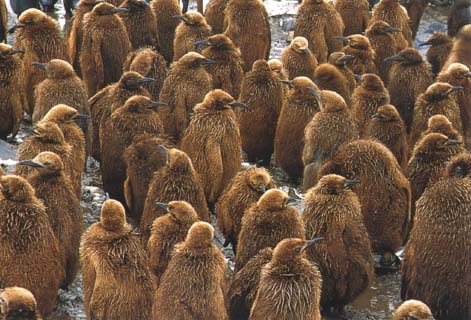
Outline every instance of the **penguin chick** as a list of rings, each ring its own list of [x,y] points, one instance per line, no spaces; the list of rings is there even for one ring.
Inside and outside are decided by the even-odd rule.
[[[448,83],[436,82],[428,87],[424,93],[418,96],[415,104],[412,124],[410,129],[409,144],[413,147],[423,132],[427,129],[428,121],[431,116],[438,114],[442,114],[448,118],[458,132],[463,133],[462,126],[462,122],[460,108],[455,98],[455,97],[451,94],[464,88],[460,86],[454,87]]]
[[[80,62],[83,80],[90,98],[101,89],[114,82],[118,81],[121,75],[123,64],[127,55],[131,50],[131,43],[125,26],[123,22],[116,14],[128,10],[124,8],[117,8],[109,3],[103,2],[96,5],[91,12],[84,15],[83,28],[83,38],[82,47],[80,53]]]
[[[196,170],[200,176],[205,193],[206,199],[210,205],[214,205],[224,189],[229,183],[232,178],[240,171],[241,163],[241,140],[238,126],[232,108],[238,107],[246,109],[246,105],[241,103],[235,102],[231,96],[222,90],[216,89],[208,93],[202,102],[196,106],[189,125],[182,139],[181,148],[191,158]]]
[[[102,120],[105,121],[110,117],[113,110],[125,104],[126,101],[133,96],[137,95],[151,97],[148,91],[144,87],[145,83],[153,82],[154,79],[145,77],[138,73],[133,71],[124,72],[119,81],[104,88],[89,99],[93,131],[91,154],[96,160],[100,161],[100,127]]]
[[[303,188],[306,190],[315,185],[321,176],[317,173],[323,164],[331,159],[335,154],[340,146],[360,138],[357,127],[347,108],[345,103],[341,96],[331,91],[323,91],[321,95],[322,99],[320,106],[320,112],[316,113],[310,122],[306,125],[304,136],[304,147],[302,153],[302,157],[304,168]]]
[[[125,209],[120,203],[114,200],[108,200],[103,203],[101,211],[100,221],[92,224],[83,235],[80,250],[83,273],[84,303],[87,318],[94,319],[150,319],[154,292],[149,265],[149,260],[140,239],[126,222]]]
[[[432,319],[432,314],[430,309],[427,305],[420,301],[416,300],[407,300],[398,307],[393,313],[392,320],[428,320]]]
[[[315,55],[309,50],[309,45],[307,39],[303,37],[299,36],[292,40],[289,46],[282,51],[280,59],[288,73],[290,81],[291,80],[297,77],[304,76],[309,78],[313,81],[314,72],[318,65],[317,59]]]
[[[409,0],[407,1],[401,1],[401,3],[407,11],[409,18],[409,24],[411,29],[412,35],[413,40],[416,36],[421,19],[429,3],[429,0]]]
[[[150,261],[151,271],[155,278],[154,282],[158,288],[160,280],[166,269],[171,257],[175,245],[185,240],[188,231],[193,224],[198,221],[198,215],[192,206],[188,203],[184,201],[172,201],[167,204],[159,202],[155,204],[163,209],[168,213],[163,216],[156,218],[152,224],[152,228],[150,237],[147,246]]]
[[[379,107],[390,103],[390,98],[388,90],[385,87],[381,78],[373,74],[363,74],[360,79],[359,84],[354,91],[351,98],[351,114],[357,125],[360,134],[363,134],[366,125],[372,115],[374,115]]]
[[[406,128],[404,122],[396,108],[393,105],[387,104],[379,107],[376,113],[372,115],[370,119],[366,123],[363,133],[361,137],[367,139],[377,140],[383,144],[392,152],[403,171],[406,172],[409,154],[409,148]]]
[[[0,281],[3,287],[20,286],[31,291],[37,300],[39,313],[46,317],[50,315],[55,307],[58,290],[64,275],[64,257],[60,250],[58,241],[49,223],[45,207],[35,195],[33,187],[24,179],[18,176],[7,175],[0,177],[0,190],[1,194],[0,203],[0,243],[2,250],[0,257]]]
[[[20,124],[23,118],[23,106],[27,104],[24,90],[23,75],[24,71],[22,57],[19,55],[25,52],[21,50],[16,50],[6,44],[0,43],[0,112],[1,116],[0,127],[0,138],[5,140],[9,134],[13,139],[17,134],[19,130]]]
[[[471,312],[469,304],[470,294],[468,286],[462,281],[469,275],[471,267],[468,261],[471,245],[468,235],[469,225],[469,214],[471,206],[470,194],[471,190],[469,171],[471,162],[471,157],[468,153],[458,155],[449,162],[443,178],[426,188],[420,199],[416,202],[416,211],[414,223],[409,239],[405,247],[401,273],[401,300],[417,299],[429,305],[435,319],[465,319],[471,317]],[[447,250],[441,250],[437,248],[438,244]],[[428,281],[433,277],[434,281]]]
[[[451,5],[451,9],[448,15],[447,24],[447,32],[448,36],[453,37],[457,34],[462,27],[470,23],[471,16],[470,11],[471,4],[470,0],[460,0],[454,1]]]
[[[126,8],[128,11],[121,12],[119,16],[122,20],[126,28],[132,48],[136,50],[146,46],[159,47],[159,42],[156,18],[149,4],[146,0],[126,0],[121,3],[120,8]]]
[[[225,274],[225,263],[224,256],[218,247],[212,243],[214,236],[214,228],[206,222],[196,222],[189,230],[185,241],[176,245],[172,257],[162,278],[153,304],[153,319],[178,319],[187,318],[223,320],[228,319],[224,301],[223,285]]]
[[[306,231],[306,239],[324,237],[317,245],[306,250],[307,259],[316,263],[323,277],[321,302],[322,310],[328,313],[332,309],[337,312],[341,312],[346,304],[350,303],[359,295],[370,286],[374,277],[374,262],[368,232],[363,222],[360,203],[356,194],[351,190],[354,185],[362,182],[357,180],[348,180],[341,176],[335,175],[326,175],[321,178],[316,186],[310,189],[304,197],[304,206],[303,219]]]
[[[453,140],[457,140],[463,142],[463,138],[461,134],[456,130],[446,116],[440,115],[435,115],[429,118],[427,130],[422,133],[421,139],[425,136],[430,133],[439,133],[444,135]]]
[[[406,234],[410,211],[411,195],[409,182],[403,174],[393,154],[384,146],[377,142],[369,140],[357,140],[339,148],[335,156],[321,168],[319,175],[334,174],[340,175],[348,179],[357,179],[362,182],[354,188],[359,198],[365,225],[368,231],[372,245],[374,251],[382,253],[383,257],[382,263],[388,265],[391,261],[386,261],[390,253],[396,252],[401,246]]]
[[[86,153],[85,138],[82,131],[76,123],[79,120],[88,118],[88,116],[79,114],[76,109],[63,104],[59,104],[50,109],[40,122],[44,122],[51,121],[57,124],[63,133],[65,140],[72,147],[70,157],[70,161],[69,172],[72,185],[78,198],[81,199],[81,182],[82,174],[85,168]]]
[[[433,74],[430,66],[428,62],[424,61],[420,53],[415,48],[408,48],[396,55],[385,59],[388,62],[395,62],[390,69],[388,77],[387,86],[391,99],[391,104],[396,107],[404,121],[409,132],[411,126],[414,109],[414,104],[417,97],[424,92],[433,82]]]
[[[176,149],[171,149],[161,148],[167,154],[168,160],[167,164],[155,172],[150,182],[146,197],[141,221],[140,222],[140,230],[145,243],[149,237],[153,221],[157,218],[166,214],[165,208],[160,207],[155,203],[160,202],[167,203],[173,201],[187,201],[196,211],[200,220],[206,221],[210,221],[209,212],[207,205],[206,199],[200,177],[196,172],[190,159],[184,152]]]
[[[238,272],[254,256],[261,250],[267,247],[274,248],[282,239],[295,237],[298,238],[304,238],[304,227],[298,210],[291,205],[293,202],[286,193],[278,189],[271,189],[261,196],[257,203],[253,205],[246,210],[242,219],[242,224],[238,239],[237,252],[235,259],[235,267],[234,272]]]
[[[219,34],[224,32],[224,11],[226,7],[229,0],[209,0],[206,5],[204,13],[204,16],[207,22],[211,27],[214,34]]]
[[[286,320],[295,318],[300,319],[307,319],[320,320],[321,318],[319,305],[321,293],[321,274],[316,266],[304,258],[304,252],[316,242],[316,240],[307,241],[300,239],[294,239],[292,238],[283,240],[277,244],[273,252],[273,256],[270,262],[263,267],[258,290],[253,306],[250,313],[249,320],[274,319]],[[295,301],[303,301],[303,303],[295,304],[290,303],[291,299],[295,299]]]
[[[248,111],[238,113],[239,122],[242,141],[242,149],[247,155],[248,161],[252,163],[260,161],[267,165],[269,164],[274,147],[273,143],[278,119],[283,103],[283,88],[278,76],[275,72],[271,70],[266,60],[257,60],[253,65],[252,70],[246,74],[242,84],[239,101],[246,104],[250,107]]]
[[[395,34],[401,32],[400,29],[391,27],[389,24],[383,21],[374,21],[365,32],[365,35],[369,40],[372,49],[375,53],[374,59],[378,74],[386,84],[391,64],[383,60],[389,57],[398,54],[402,49],[395,36]]]
[[[182,15],[177,15],[173,17],[181,21],[175,31],[175,36],[173,44],[174,48],[173,61],[177,61],[187,53],[190,52],[196,52],[198,48],[195,42],[199,40],[205,39],[212,34],[210,27],[201,13],[197,12],[188,12]]]
[[[206,71],[204,66],[215,62],[195,52],[189,52],[172,65],[167,77],[164,82],[160,95],[159,100],[168,104],[168,108],[163,108],[159,113],[164,124],[166,133],[172,137],[178,143],[181,139],[190,121],[190,116],[196,104],[202,102],[205,96],[212,89],[212,80],[210,74]]]
[[[400,29],[403,32],[395,34],[397,43],[403,43],[399,50],[403,50],[407,47],[413,47],[413,37],[411,28],[409,24],[409,17],[406,9],[400,4],[399,0],[382,0],[375,5],[373,9],[371,23],[375,21],[383,21],[387,23],[392,27]]]
[[[336,0],[333,4],[335,8],[341,16],[345,26],[344,30],[343,35],[346,36],[357,34],[362,34],[369,25],[370,15],[370,6],[367,0],[346,1],[344,0]]]
[[[17,25],[15,27],[15,32],[14,47],[25,51],[23,59],[24,71],[24,83],[28,106],[24,108],[28,114],[32,115],[34,110],[34,89],[37,84],[44,80],[45,76],[44,72],[33,66],[31,62],[48,62],[52,59],[56,59],[69,60],[65,43],[61,35],[60,27],[58,22],[41,11],[36,9],[28,9],[19,16]]]
[[[143,84],[143,88],[147,89],[153,99],[157,101],[168,73],[168,68],[165,60],[161,54],[157,50],[149,48],[141,48],[129,54],[123,66],[123,75],[128,71],[133,71],[138,73],[145,77],[153,80]]]
[[[63,162],[59,156],[52,152],[40,152],[34,159],[21,161],[18,164],[22,166],[28,166],[36,170],[28,176],[27,180],[35,190],[36,196],[43,202],[47,209],[47,215],[55,235],[59,241],[59,245],[65,256],[65,280],[61,286],[65,288],[69,287],[73,282],[79,269],[79,259],[78,254],[83,225],[81,208],[79,199],[76,196],[68,176],[65,175]]]
[[[419,46],[426,46],[430,45],[430,47],[427,51],[426,55],[427,61],[431,64],[432,68],[432,72],[436,75],[441,71],[450,53],[453,46],[453,42],[451,38],[447,35],[443,33],[439,32],[435,32],[428,40]]]
[[[342,52],[336,52],[329,55],[329,63],[323,63],[316,68],[314,74],[314,82],[318,85],[321,90],[328,90],[336,92],[342,96],[347,104],[350,105],[350,99],[356,84],[354,73],[345,65],[347,61],[354,58],[350,55],[346,55]]]
[[[208,65],[205,68],[212,77],[213,89],[222,89],[234,97],[239,97],[240,89],[244,77],[243,62],[242,57],[239,49],[235,47],[231,39],[223,34],[216,34],[205,40],[196,42],[200,46],[205,46],[201,53],[207,58],[216,62]]]
[[[275,184],[269,173],[266,169],[253,166],[244,171],[240,172],[232,179],[230,183],[224,191],[218,201],[216,208],[216,214],[218,227],[224,236],[225,240],[225,245],[232,244],[232,249],[236,254],[238,236],[240,232],[242,220],[246,210],[259,200],[260,196],[264,194],[266,190],[274,188]]]
[[[279,118],[275,135],[274,148],[274,158],[277,165],[286,172],[292,181],[295,181],[303,176],[304,165],[302,161],[302,155],[304,144],[304,136],[305,128],[316,113],[320,111],[320,92],[318,88],[312,81],[305,77],[299,77],[287,82],[289,93],[287,102],[282,108]]]
[[[306,38],[309,44],[309,48],[316,57],[319,63],[326,63],[329,55],[334,52],[342,50],[342,41],[337,38],[343,35],[345,27],[341,16],[333,6],[324,0],[309,0],[302,2],[298,9],[296,23],[294,29],[294,37],[301,36]]]
[[[441,70],[447,70],[450,65],[454,63],[460,63],[465,65],[469,68],[471,68],[471,24],[462,27],[456,35],[453,40],[453,46],[451,51],[446,62]]]
[[[124,202],[124,183],[126,179],[126,165],[124,161],[124,153],[127,147],[129,147],[136,136],[143,133],[147,133],[155,135],[159,135],[164,133],[163,125],[155,109],[162,106],[167,105],[165,103],[155,102],[144,96],[133,96],[127,100],[124,105],[116,109],[106,121],[102,121],[100,126],[101,162],[100,166],[103,182],[103,189],[109,194],[111,198]]]
[[[178,26],[179,22],[174,16],[183,14],[180,7],[179,0],[153,0],[151,3],[151,7],[154,14],[156,18],[157,26],[158,37],[160,46],[160,52],[167,62],[169,63],[173,61],[173,46],[175,34],[175,30]]]
[[[268,60],[271,46],[271,37],[270,20],[267,9],[262,1],[258,0],[233,0],[228,2],[224,11],[224,34],[231,39],[236,47],[240,48],[244,63],[243,68],[245,72],[249,72],[256,61],[260,59]]]
[[[164,146],[170,149],[174,147],[173,143],[162,135],[156,136],[149,133],[145,133],[137,136],[133,139],[131,146],[127,147],[124,153],[124,159],[126,166],[126,179],[124,183],[124,192],[127,206],[130,212],[130,216],[138,223],[141,218],[150,182],[155,172],[166,165],[168,161],[167,151],[159,146]]]
[[[15,318],[37,320],[41,320],[42,318],[37,309],[37,303],[35,298],[32,293],[28,290],[24,288],[18,287],[9,287],[4,289],[0,290],[0,319],[6,320]]]
[[[360,35],[351,35],[343,39],[346,46],[342,50],[345,54],[353,56],[353,59],[347,60],[346,65],[354,74],[359,74],[370,73],[377,74],[378,72],[377,68],[375,64],[375,52],[372,48],[368,38],[364,36]]]

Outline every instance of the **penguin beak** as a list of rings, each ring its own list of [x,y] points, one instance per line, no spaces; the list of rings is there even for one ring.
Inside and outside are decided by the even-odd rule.
[[[360,183],[360,181],[356,179],[351,179],[353,180],[346,180],[346,182],[344,184],[344,189],[350,189],[354,186]]]
[[[47,63],[45,63],[33,62],[32,65],[36,67],[45,71],[47,71]]]
[[[194,45],[198,47],[206,47],[210,46],[210,45],[209,41],[205,40],[202,40],[194,42]]]
[[[169,149],[162,145],[157,146],[159,147],[159,149],[165,153],[168,153],[169,151]]]
[[[293,86],[290,80],[280,80],[278,81],[289,86],[289,88],[292,88]]]
[[[372,115],[371,118],[374,119],[384,119],[384,115],[380,114],[381,113],[376,113]]]
[[[258,187],[257,192],[261,195],[263,195],[266,191],[266,186],[262,185]]]
[[[156,80],[155,79],[148,77],[144,77],[144,78],[137,80],[136,79],[136,83],[140,84],[145,83],[151,82]]]
[[[303,52],[304,55],[311,55],[311,50],[310,52],[309,48],[300,48],[301,52]]]
[[[400,61],[404,61],[408,60],[404,57],[400,55],[395,55],[384,59],[384,62],[392,62]]]
[[[465,77],[470,78],[471,78],[471,72],[467,72],[469,73],[465,74]]]
[[[18,162],[18,165],[27,166],[35,168],[44,168],[44,166],[31,160],[24,160],[26,161],[22,161]]]
[[[164,106],[168,106],[168,104],[163,102],[152,101],[152,103],[149,107],[149,109],[157,109],[159,107]]]
[[[454,86],[450,89],[450,93],[456,92],[464,89],[464,87],[462,86]]]
[[[291,206],[297,203],[297,200],[293,198],[288,198],[287,202],[286,200],[286,205],[289,206]]]
[[[362,76],[358,74],[354,74],[354,77],[356,81],[361,81],[361,78]]]
[[[345,61],[349,61],[353,59],[354,57],[353,55],[347,54],[343,56],[338,59],[337,58],[337,63],[343,62]]]
[[[308,240],[302,249],[302,251],[305,251],[313,246],[318,242],[324,239],[323,237],[317,237],[319,238],[315,238],[311,240]]]
[[[9,29],[8,32],[8,34],[12,34],[13,33],[18,29],[22,28],[26,26],[27,25],[19,23]]]
[[[215,64],[216,62],[215,60],[209,59],[205,59],[200,63],[203,65],[208,65]]]
[[[317,98],[320,99],[321,97],[319,91],[311,87],[306,87],[307,90],[311,93]]]
[[[16,49],[18,50],[14,50],[10,51],[9,55],[22,54],[26,53],[24,52],[26,51],[22,50]]]
[[[188,22],[188,20],[186,16],[182,15],[174,15],[173,18],[186,22]]]
[[[389,27],[385,29],[384,28],[384,32],[389,33],[394,33],[401,32],[401,30],[397,28]]]
[[[129,9],[124,7],[120,7],[118,8],[114,8],[110,10],[111,15],[112,14],[115,14],[124,12],[128,12],[129,10]]]
[[[160,208],[164,210],[168,213],[170,212],[168,208],[168,204],[161,202],[157,202],[156,205]]]
[[[234,101],[234,102],[227,104],[232,108],[240,108],[246,111],[249,109],[247,105],[246,104]]]
[[[335,39],[342,40],[344,44],[350,44],[351,42],[351,40],[347,37],[340,36],[336,36]]]
[[[430,41],[426,41],[426,42],[419,44],[419,48],[420,47],[431,45]]]
[[[89,115],[83,114],[78,114],[74,116],[73,119],[76,120],[87,120],[91,117]]]
[[[453,140],[449,140],[446,144],[447,146],[451,146],[463,144],[462,143],[461,141]]]

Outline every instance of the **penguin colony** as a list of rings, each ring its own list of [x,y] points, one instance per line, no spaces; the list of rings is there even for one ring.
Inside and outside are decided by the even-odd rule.
[[[471,179],[471,70],[471,24],[445,34],[436,33],[421,45],[430,46],[425,59],[412,45],[425,5],[423,0],[408,1],[405,8],[396,0],[381,0],[371,10],[366,0],[303,0],[298,9],[293,38],[277,59],[270,60],[271,37],[268,11],[261,0],[210,0],[205,10],[198,0],[198,12],[187,12],[188,0],[181,6],[177,0],[126,0],[122,1],[80,0],[75,6],[73,23],[64,39],[57,21],[35,7],[23,11],[11,31],[14,38],[12,45],[0,43],[0,139],[15,139],[25,113],[34,123],[34,130],[19,146],[17,167],[0,174],[0,319],[48,319],[56,306],[58,289],[67,289],[82,271],[86,319],[252,319],[320,320],[322,315],[346,317],[344,308],[372,285],[375,277],[375,253],[382,268],[397,264],[396,252],[405,246],[401,272],[401,299],[406,301],[394,311],[391,319],[471,319]],[[81,206],[83,176],[89,155],[99,163],[105,192],[111,197],[103,203],[99,220],[86,229]],[[282,169],[291,183],[304,186],[303,195],[279,189],[270,169],[272,164]],[[213,240],[219,230],[234,253],[235,269],[230,271],[222,252]],[[6,40],[6,8],[0,0],[0,40]],[[244,159],[252,164],[247,169],[241,165]],[[302,198],[302,209],[292,206]]]

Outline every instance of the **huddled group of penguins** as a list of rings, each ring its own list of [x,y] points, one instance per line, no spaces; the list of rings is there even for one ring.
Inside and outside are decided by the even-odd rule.
[[[204,11],[200,0],[197,12],[182,13],[178,0],[122,0],[79,0],[71,25],[64,37],[57,21],[35,8],[22,12],[14,29],[14,45],[0,44],[0,138],[15,137],[25,112],[34,122],[34,133],[19,145],[18,163],[12,175],[2,172],[0,181],[0,319],[44,319],[54,311],[59,288],[67,289],[74,281],[81,265],[86,319],[222,320],[226,319],[319,320],[322,314],[344,316],[343,309],[373,283],[375,265],[372,252],[378,252],[385,267],[396,261],[395,252],[405,245],[401,274],[401,297],[405,302],[393,313],[393,320],[471,320],[471,155],[467,151],[471,143],[471,25],[462,26],[453,37],[437,32],[424,45],[430,45],[426,61],[412,45],[421,14],[410,0],[412,16],[397,0],[382,0],[370,11],[368,0],[303,0],[298,9],[293,39],[278,59],[268,60],[271,46],[269,15],[261,0],[210,0]],[[82,175],[88,155],[99,161],[104,190],[111,197],[103,203],[100,220],[85,230],[80,204]],[[303,182],[303,213],[292,206],[294,199],[280,189],[266,168],[272,162],[286,173],[292,183]],[[230,276],[222,251],[213,243],[215,229],[209,223],[215,213],[218,228],[235,252],[235,268]],[[242,158],[255,165],[241,171]]]

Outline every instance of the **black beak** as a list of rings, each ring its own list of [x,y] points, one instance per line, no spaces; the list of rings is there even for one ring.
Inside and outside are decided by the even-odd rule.
[[[91,117],[89,115],[83,114],[78,114],[74,116],[73,119],[76,120],[87,120]]]
[[[432,44],[428,41],[425,42],[420,44],[419,43],[419,47],[421,47],[430,45]]]
[[[303,248],[302,251],[304,251],[310,248],[316,244],[318,242],[324,239],[323,237],[317,237],[319,238],[315,238],[311,240],[308,240],[306,244]]]
[[[257,189],[259,190],[257,190],[260,195],[263,195],[266,191],[266,187],[263,185],[262,185]]]
[[[289,80],[279,80],[279,82],[280,82],[287,85],[291,88],[293,87],[291,81]]]
[[[315,89],[311,87],[306,87],[307,90],[311,93],[317,98],[320,99],[321,97],[321,96],[318,90]]]
[[[32,65],[36,67],[45,71],[47,71],[47,63],[45,63],[33,62]]]
[[[26,52],[23,50],[16,49],[18,50],[13,50],[8,54],[12,55],[19,54],[23,54]]]
[[[186,16],[182,15],[174,15],[173,18],[184,21],[184,22],[188,22],[188,18],[187,20]]]
[[[169,149],[162,145],[160,145],[158,146],[161,151],[168,154],[169,150]]]
[[[240,108],[244,110],[248,110],[248,106],[246,104],[234,101],[234,102],[228,104],[230,107],[235,108]]]
[[[347,189],[349,189],[355,185],[359,183],[360,183],[360,181],[356,179],[351,179],[353,180],[346,180],[345,185],[344,183],[344,188]]]
[[[209,59],[205,59],[200,63],[203,65],[208,65],[215,64],[216,62],[215,60]]]
[[[144,77],[144,78],[137,80],[136,79],[136,83],[142,84],[140,83],[146,83],[150,82],[155,81],[155,79],[148,77]]]
[[[456,145],[463,144],[463,142],[455,140],[449,140],[446,145],[448,146],[452,146]]]
[[[344,44],[349,44],[351,41],[346,37],[340,36],[336,36],[335,39],[342,40]]]
[[[354,74],[354,77],[356,81],[361,81],[361,78],[362,76],[358,74]]]
[[[303,54],[307,55],[311,55],[311,50],[310,52],[309,48],[306,48],[301,50],[303,53]]]
[[[152,103],[149,107],[149,109],[157,109],[159,107],[164,106],[168,106],[168,104],[163,102],[152,101]]]
[[[456,92],[464,89],[464,87],[462,86],[453,86],[450,91],[450,93]]]
[[[394,33],[401,32],[401,29],[390,27],[383,30],[387,33]]]
[[[210,46],[210,45],[209,41],[205,40],[202,40],[194,42],[194,45],[198,47],[205,47]]]
[[[471,72],[468,72],[465,76],[465,77],[470,78],[471,78]]]
[[[348,54],[347,54],[343,56],[338,59],[337,58],[337,63],[345,61],[349,61],[355,58],[353,57],[355,56]]]
[[[374,119],[384,119],[384,115],[380,114],[381,113],[376,113],[372,115],[371,118]]]
[[[406,61],[407,59],[402,56],[398,55],[394,55],[394,56],[389,57],[385,59],[384,58],[384,62],[391,62],[402,61]]]
[[[22,28],[26,26],[25,24],[21,24],[19,23],[17,24],[8,30],[8,34],[12,34],[13,33],[18,29]]]
[[[18,165],[27,166],[35,168],[44,168],[44,166],[31,160],[24,160],[26,161],[22,161],[18,162]]]
[[[169,212],[168,208],[168,204],[161,202],[157,202],[156,205],[160,208],[161,208],[166,211]]]
[[[129,10],[128,8],[120,7],[118,8],[114,8],[110,10],[110,13],[113,14],[125,12],[128,12]]]
[[[288,198],[287,202],[286,203],[287,206],[291,206],[297,203],[297,200],[293,198]]]

